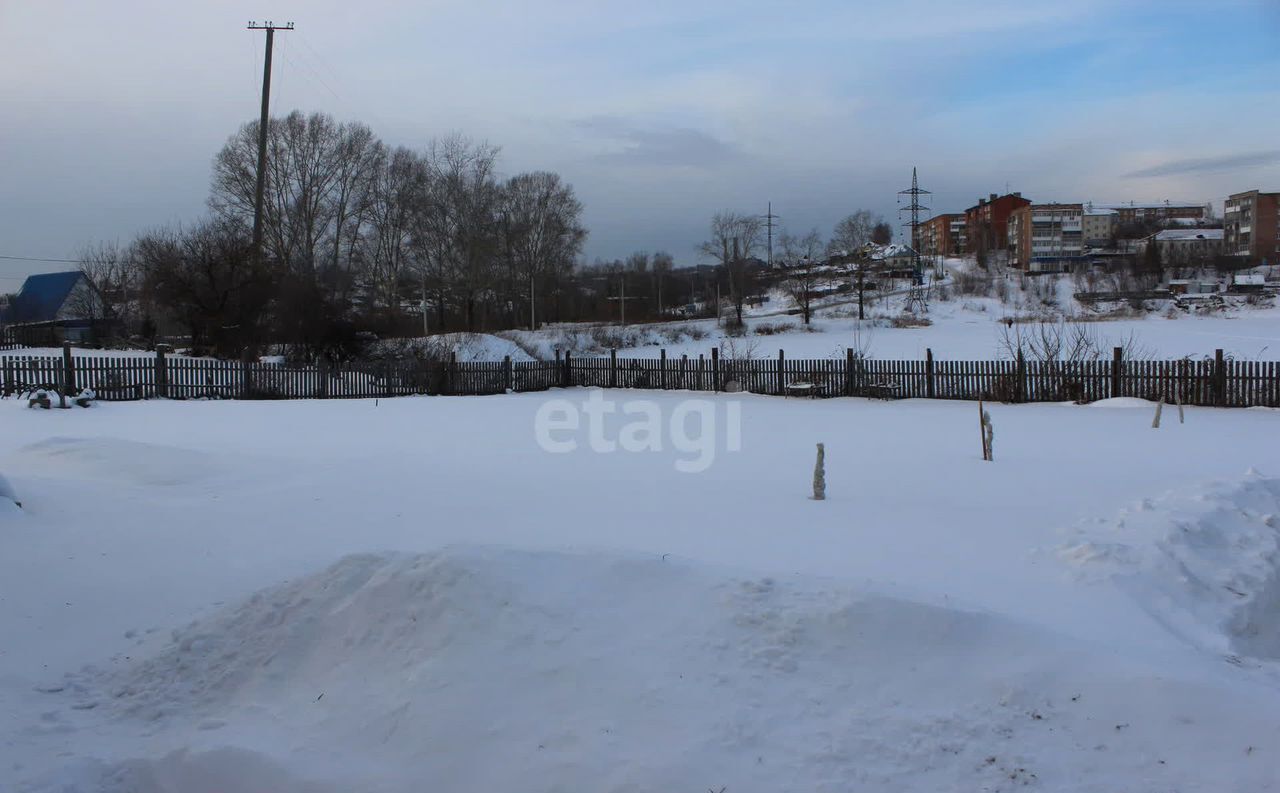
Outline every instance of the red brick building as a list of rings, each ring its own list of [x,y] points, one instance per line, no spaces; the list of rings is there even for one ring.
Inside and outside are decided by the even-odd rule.
[[[965,219],[967,238],[967,250],[976,253],[980,251],[986,252],[1003,251],[1007,248],[1007,225],[1010,214],[1017,209],[1030,205],[1031,201],[1022,197],[1021,193],[1015,192],[1001,196],[993,193],[986,199],[979,199],[978,204],[965,210]]]
[[[1263,193],[1259,189],[1231,195],[1226,201],[1224,207],[1224,253],[1230,256],[1240,257],[1244,262],[1276,264],[1280,262],[1280,192]]]
[[[966,252],[966,228],[965,215],[957,213],[936,215],[918,226],[914,246],[923,256],[958,256]]]
[[[1119,225],[1130,225],[1142,222],[1162,222],[1172,220],[1190,220],[1199,221],[1207,219],[1207,207],[1203,204],[1173,204],[1167,201],[1162,203],[1136,203],[1107,205],[1103,208],[1116,210]]]

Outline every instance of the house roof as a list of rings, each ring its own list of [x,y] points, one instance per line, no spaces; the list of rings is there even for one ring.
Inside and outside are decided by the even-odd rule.
[[[898,243],[895,243],[883,246],[876,246],[876,249],[871,252],[870,258],[874,260],[879,260],[907,256],[914,256],[914,250],[908,245]]]
[[[1129,210],[1171,209],[1175,208],[1182,209],[1195,208],[1199,209],[1204,207],[1204,202],[1189,202],[1166,201],[1162,202],[1124,202],[1111,204],[1103,203],[1094,204],[1096,208],[1103,209]]]
[[[45,322],[54,320],[72,291],[83,277],[80,271],[57,272],[28,276],[21,289],[11,303],[8,319],[15,322]]]
[[[1224,229],[1170,229],[1157,232],[1153,237],[1158,241],[1167,241],[1224,240]]]

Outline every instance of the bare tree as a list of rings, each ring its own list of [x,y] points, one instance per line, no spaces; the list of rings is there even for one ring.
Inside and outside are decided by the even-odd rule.
[[[70,297],[72,310],[82,319],[103,320],[101,324],[107,334],[121,333],[128,335],[138,318],[138,269],[131,249],[113,242],[86,247],[79,256],[79,270],[85,277],[88,287],[76,290]]]
[[[373,180],[367,211],[368,229],[360,241],[361,259],[368,269],[377,299],[394,316],[399,313],[402,283],[413,265],[414,249],[412,245],[414,231],[418,226],[418,214],[426,203],[429,187],[429,169],[423,156],[400,146],[392,152]]]
[[[889,228],[891,239],[891,230],[881,217],[868,210],[860,209],[847,216],[837,223],[828,246],[829,252],[833,254],[851,254],[874,240],[879,227]]]
[[[785,231],[780,238],[785,274],[782,283],[783,288],[801,310],[804,324],[810,325],[812,310],[812,305],[820,275],[819,267],[822,263],[823,242],[820,234],[816,227],[800,238]]]
[[[762,242],[763,224],[759,217],[725,211],[714,215],[711,222],[711,238],[699,246],[699,251],[705,256],[719,262],[726,270],[729,278],[730,294],[736,310],[736,328],[744,327],[743,310],[750,275],[749,260],[758,250]]]
[[[457,134],[432,142],[426,154],[430,171],[430,189],[415,238],[420,249],[425,273],[437,289],[441,325],[445,320],[445,304],[451,298],[462,311],[466,330],[476,330],[480,297],[494,285],[500,243],[498,231],[501,191],[494,175],[499,148],[486,143],[477,143]]]
[[[146,289],[156,301],[170,309],[188,327],[196,347],[207,345],[225,357],[237,357],[243,348],[258,343],[268,329],[265,314],[274,290],[271,274],[252,254],[249,236],[243,226],[224,220],[213,220],[200,223],[188,230],[170,229],[143,234],[135,243],[134,250]]]
[[[540,290],[544,296],[572,272],[588,233],[581,223],[582,206],[573,190],[554,173],[535,172],[514,176],[504,185],[500,210],[503,254],[507,265],[508,289],[512,304],[519,295],[528,299],[530,329],[537,329],[537,296]]]
[[[887,245],[891,243],[893,236],[893,230],[891,225],[887,222],[881,220],[873,226],[871,234],[871,242],[878,245]]]
[[[355,200],[352,191],[359,182],[358,176],[373,176],[372,170],[359,160],[375,147],[371,133],[361,125],[339,125],[332,117],[319,113],[308,116],[296,111],[268,122],[268,150],[263,225],[264,248],[269,258],[284,267],[311,272],[341,248],[340,231],[347,222]],[[214,159],[214,176],[209,203],[216,215],[248,227],[254,215],[258,122],[246,124],[230,138]]]
[[[883,259],[877,259],[874,255],[874,246],[867,244],[844,256],[840,257],[844,263],[851,266],[855,288],[858,298],[858,317],[860,321],[865,319],[865,311],[866,293],[878,285],[875,279],[886,273],[886,267]]]

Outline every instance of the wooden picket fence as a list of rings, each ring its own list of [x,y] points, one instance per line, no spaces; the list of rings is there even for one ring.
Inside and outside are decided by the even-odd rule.
[[[61,356],[26,356],[10,353],[0,356],[0,391],[5,397],[42,388],[73,393],[89,387],[101,400],[363,398],[414,395],[484,395],[578,386],[640,389],[745,392],[778,396],[914,398],[1027,402],[1089,402],[1114,397],[1136,397],[1190,405],[1236,407],[1280,407],[1280,363],[1226,360],[1221,350],[1205,360],[1125,360],[1118,348],[1110,361],[1040,362],[1020,360],[940,361],[929,352],[924,360],[874,360],[855,357],[808,359],[720,359],[715,349],[710,356],[645,359],[562,356],[553,361],[416,361],[300,366],[173,357],[163,353],[118,357],[82,356],[67,346]]]

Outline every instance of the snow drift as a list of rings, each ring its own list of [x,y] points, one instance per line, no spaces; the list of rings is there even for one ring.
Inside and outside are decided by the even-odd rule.
[[[1005,790],[1034,785],[1057,790],[1106,790],[1119,773],[1140,774],[1158,788],[1214,788],[1222,763],[1202,765],[1206,752],[1232,756],[1243,746],[1241,732],[1275,752],[1276,723],[1238,708],[1239,696],[1157,677],[1071,646],[1067,640],[998,616],[889,597],[813,579],[775,580],[651,556],[451,549],[423,555],[377,554],[348,556],[324,571],[268,590],[179,630],[150,657],[109,670],[76,672],[48,695],[79,716],[81,730],[151,734],[152,756],[82,758],[30,790],[204,793],[466,790],[700,791]],[[1246,788],[1267,777],[1261,761],[1233,769]],[[1189,709],[1225,725],[1210,732],[1177,717]],[[248,745],[229,746],[222,734]]]
[[[20,506],[21,502],[19,500],[15,490],[2,473],[0,475],[0,504],[7,506]]]
[[[1087,522],[1074,529],[1075,536],[1059,553],[1085,576],[1113,578],[1159,621],[1189,641],[1222,653],[1280,660],[1280,481],[1252,471],[1239,481],[1214,483],[1188,492],[1171,492],[1154,499],[1144,499],[1113,518]]]
[[[53,436],[21,448],[13,457],[20,464],[24,475],[48,476],[80,480],[91,480],[141,486],[172,486],[188,484],[228,473],[230,469],[206,453],[164,444],[143,443],[111,437],[79,437]]]

